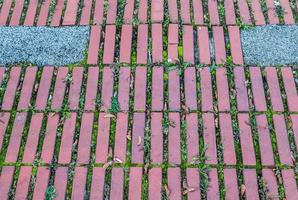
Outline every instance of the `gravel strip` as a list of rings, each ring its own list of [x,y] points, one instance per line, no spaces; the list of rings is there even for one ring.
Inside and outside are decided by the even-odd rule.
[[[298,65],[298,25],[285,25],[281,26],[277,25],[269,25],[267,26],[261,26],[252,28],[245,30],[241,30],[241,37],[242,47],[244,59],[245,64],[252,65],[270,66],[283,65]]]
[[[77,63],[84,59],[84,52],[86,48],[89,36],[89,26],[65,27],[58,28],[48,27],[28,27],[20,26],[18,27],[0,27],[0,64],[3,65],[23,63],[31,63],[37,65],[49,65],[58,66]]]

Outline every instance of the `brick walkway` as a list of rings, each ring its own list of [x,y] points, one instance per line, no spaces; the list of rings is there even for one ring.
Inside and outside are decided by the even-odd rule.
[[[173,0],[165,1],[67,0],[45,0],[42,4],[35,0],[2,0],[0,4],[0,25],[54,26],[75,25],[91,25],[90,38],[86,59],[80,64],[65,66],[9,66],[0,68],[0,199],[87,199],[249,199],[281,199],[298,200],[298,98],[297,89],[298,67],[267,67],[245,66],[243,62],[239,30],[249,26],[271,24],[294,24],[298,22],[298,3],[294,1],[252,0],[249,4],[246,0],[230,1]]]

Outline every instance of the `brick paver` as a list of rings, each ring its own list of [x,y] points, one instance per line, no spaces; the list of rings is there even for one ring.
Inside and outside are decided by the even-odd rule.
[[[297,66],[245,66],[241,45],[241,29],[269,24],[296,24],[298,4],[294,1],[285,0],[275,1],[271,0],[203,1],[199,0],[141,1],[128,0],[124,2],[115,0],[67,0],[21,1],[3,0],[0,4],[0,26],[91,26],[83,62],[62,66],[38,66],[33,63],[18,63],[13,66],[0,66],[0,199],[45,199],[54,186],[57,199],[206,199],[297,199],[297,163],[296,152],[298,148]]]

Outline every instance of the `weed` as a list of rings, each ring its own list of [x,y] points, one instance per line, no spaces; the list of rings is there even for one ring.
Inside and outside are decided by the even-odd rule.
[[[49,185],[51,186],[47,187],[46,192],[45,200],[51,200],[55,199],[57,195],[56,192],[55,187],[53,185]]]

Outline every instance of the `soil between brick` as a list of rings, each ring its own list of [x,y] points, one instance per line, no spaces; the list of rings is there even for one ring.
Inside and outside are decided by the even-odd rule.
[[[245,64],[252,65],[270,66],[277,65],[298,65],[298,25],[286,25],[282,26],[276,25],[269,25],[267,26],[260,26],[241,30],[241,39],[244,61]]]
[[[46,27],[27,27],[21,26],[19,27],[0,27],[0,65],[4,65],[22,63],[30,63],[38,65],[63,65],[77,63],[84,59],[84,52],[86,48],[89,36],[89,26],[63,27],[56,28]]]

